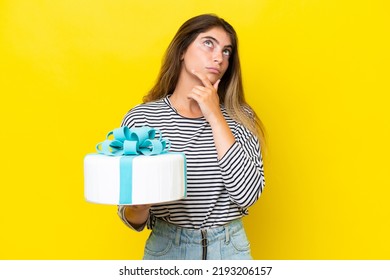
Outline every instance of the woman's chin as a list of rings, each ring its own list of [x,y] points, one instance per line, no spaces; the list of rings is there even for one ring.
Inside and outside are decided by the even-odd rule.
[[[214,85],[220,78],[219,75],[215,74],[208,74],[207,77],[211,83],[212,84]]]

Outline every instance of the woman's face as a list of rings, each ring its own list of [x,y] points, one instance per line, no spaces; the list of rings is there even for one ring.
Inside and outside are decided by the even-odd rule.
[[[229,59],[232,52],[232,48],[230,36],[221,27],[214,27],[203,33],[200,33],[194,41],[189,46],[182,56],[182,62],[181,75],[185,75],[192,79],[196,79],[192,73],[192,70],[202,73],[207,76],[211,83],[213,84],[224,75],[229,65]]]

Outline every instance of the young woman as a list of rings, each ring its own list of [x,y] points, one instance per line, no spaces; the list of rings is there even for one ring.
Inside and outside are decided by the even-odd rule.
[[[161,130],[163,137],[171,141],[171,152],[185,152],[187,160],[187,198],[177,201],[155,205],[118,206],[118,214],[127,226],[141,232],[146,225],[152,231],[146,243],[143,259],[251,259],[250,246],[245,233],[241,218],[247,214],[247,209],[257,201],[265,185],[260,142],[264,137],[262,125],[256,114],[245,101],[243,90],[237,44],[237,36],[232,26],[223,19],[211,14],[205,14],[190,19],[181,26],[168,48],[156,84],[144,98],[144,103],[130,110],[123,119],[122,126],[134,127],[146,125]]]

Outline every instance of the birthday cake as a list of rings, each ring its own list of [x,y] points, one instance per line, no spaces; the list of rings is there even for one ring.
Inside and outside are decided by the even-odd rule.
[[[120,205],[154,204],[183,199],[186,195],[186,158],[184,153],[175,153],[169,152],[169,141],[161,137],[155,138],[156,130],[149,127],[132,128],[122,127],[108,133],[107,140],[97,145],[98,153],[86,155],[84,159],[84,189],[85,199],[89,202],[105,204]]]

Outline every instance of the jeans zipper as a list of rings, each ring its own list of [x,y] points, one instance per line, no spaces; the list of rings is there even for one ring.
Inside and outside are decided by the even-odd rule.
[[[207,236],[207,230],[201,230],[202,240],[202,260],[207,260],[207,247],[208,243]]]

